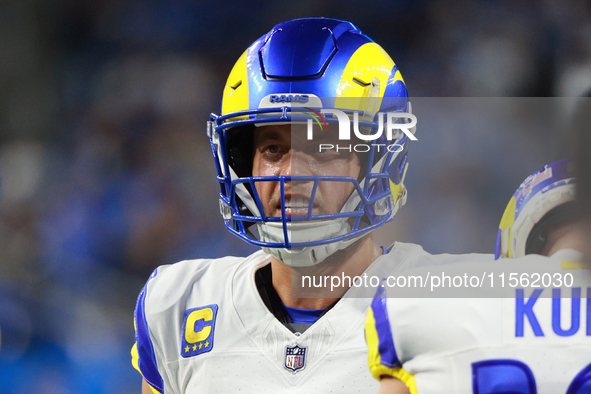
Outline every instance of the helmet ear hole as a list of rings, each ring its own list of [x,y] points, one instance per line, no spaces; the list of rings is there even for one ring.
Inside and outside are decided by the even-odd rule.
[[[230,165],[238,177],[248,177],[252,176],[252,169],[254,154],[254,143],[253,139],[254,131],[254,125],[235,127],[228,131],[227,143],[227,147],[229,162]]]
[[[254,154],[254,125],[236,127],[227,131],[227,149],[230,167],[232,168],[238,177],[243,178],[252,176],[252,169]],[[248,208],[238,196],[236,196],[236,202],[238,209],[240,215],[247,216],[255,216]],[[245,182],[244,186],[252,197],[254,195],[250,184]],[[242,221],[245,229],[252,226],[255,222]],[[235,227],[239,226],[237,221],[234,224]],[[235,228],[239,231],[241,229]]]
[[[543,216],[538,223],[536,223],[530,232],[526,242],[525,254],[542,254],[544,248],[548,240],[550,231],[559,226],[570,223],[574,223],[576,220],[576,207],[574,201],[570,201],[554,208]]]

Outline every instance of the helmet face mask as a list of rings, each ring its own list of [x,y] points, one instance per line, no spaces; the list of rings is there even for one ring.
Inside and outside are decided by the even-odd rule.
[[[521,257],[530,253],[541,254],[546,242],[548,232],[554,226],[574,220],[574,205],[576,180],[574,176],[574,161],[570,158],[565,158],[547,165],[526,178],[513,195],[502,217],[497,235],[495,251],[495,259],[507,257],[512,258]]]
[[[408,135],[399,131],[391,134],[392,139],[388,141],[384,124],[392,119],[391,112],[411,112],[404,83],[394,63],[382,49],[348,22],[322,18],[309,18],[282,23],[251,45],[234,66],[224,91],[220,115],[211,114],[208,130],[220,186],[220,209],[227,229],[249,243],[260,246],[285,264],[299,266],[318,264],[336,251],[345,248],[371,231],[391,220],[406,198],[403,181],[407,166]],[[289,170],[260,173],[252,164],[257,161],[259,137],[265,130],[286,130],[291,136],[279,138],[282,150],[289,151]],[[324,133],[340,133],[343,112],[352,135],[351,140],[341,141]],[[329,168],[327,157],[340,159],[344,164],[332,171],[322,171],[317,168]],[[357,172],[348,169],[349,162],[345,158],[358,160]],[[269,208],[269,189],[273,190],[273,208]],[[277,147],[272,144],[268,151],[273,152]],[[339,151],[341,142],[348,145]]]

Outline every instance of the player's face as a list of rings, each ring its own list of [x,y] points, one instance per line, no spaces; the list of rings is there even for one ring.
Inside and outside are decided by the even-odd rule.
[[[307,141],[305,126],[301,125],[273,125],[256,128],[254,136],[254,145],[253,176],[345,176],[357,179],[360,171],[359,159],[356,154],[345,151],[336,152],[334,149],[319,151],[319,143],[328,144],[332,142],[328,134],[313,141]],[[338,213],[354,189],[353,182],[320,181],[314,197],[312,215],[329,214]],[[307,215],[311,195],[314,185],[313,181],[294,181],[285,183],[285,207],[287,216],[300,216]],[[281,217],[281,189],[280,182],[256,182],[255,184],[266,216],[273,217]]]

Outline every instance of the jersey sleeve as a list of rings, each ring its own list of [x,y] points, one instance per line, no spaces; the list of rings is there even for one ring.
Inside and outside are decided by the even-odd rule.
[[[382,376],[386,375],[394,377],[402,381],[409,389],[412,394],[418,394],[414,380],[414,376],[406,371],[403,368],[396,351],[387,309],[387,299],[385,296],[385,289],[380,286],[368,310],[365,326],[365,333],[368,350],[368,364],[373,377],[380,380]]]
[[[148,284],[152,278],[156,276],[158,270],[154,270],[148,281],[140,293],[137,301],[134,315],[135,337],[136,341],[131,350],[132,360],[133,367],[140,372],[143,377],[150,386],[153,392],[157,394],[164,394],[164,383],[158,367],[154,350],[154,345],[151,338],[145,312],[145,301]]]

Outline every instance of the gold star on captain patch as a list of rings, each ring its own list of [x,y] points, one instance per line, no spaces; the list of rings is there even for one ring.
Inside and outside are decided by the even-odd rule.
[[[185,353],[188,353],[190,349],[191,348],[187,345],[185,348]]]
[[[206,348],[210,346],[208,345],[211,344],[207,341],[206,343],[205,341],[205,346]]]
[[[198,345],[194,344],[192,350],[195,351],[197,350],[197,346]]]
[[[199,345],[199,349],[202,349],[203,343],[200,343]]]

